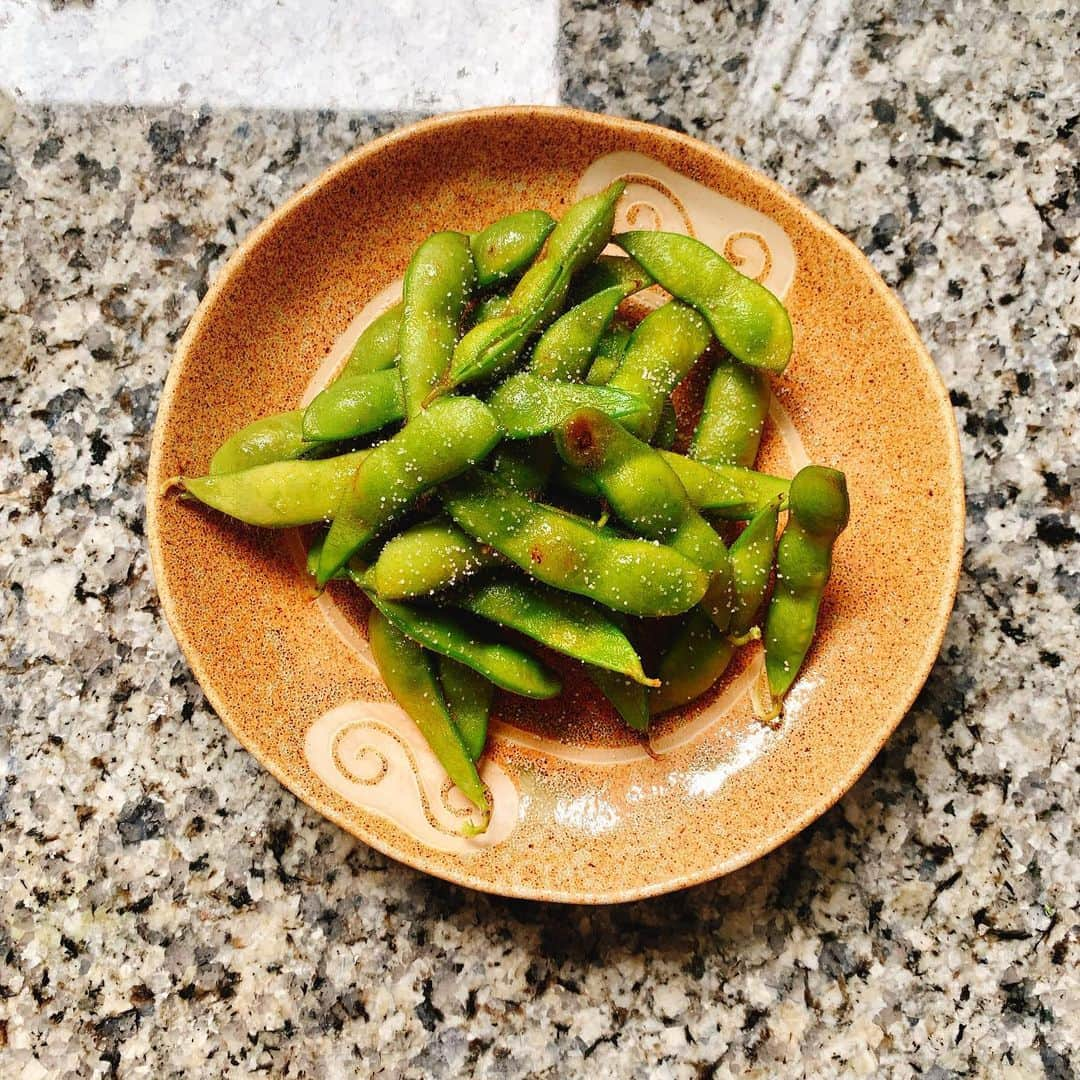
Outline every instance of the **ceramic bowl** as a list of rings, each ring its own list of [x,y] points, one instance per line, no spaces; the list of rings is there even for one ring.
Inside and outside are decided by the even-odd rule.
[[[236,738],[295,795],[366,843],[428,873],[497,894],[575,902],[622,901],[664,892],[725,874],[776,847],[829,808],[862,773],[913,702],[937,655],[954,598],[963,543],[963,489],[957,431],[945,388],[902,307],[857,248],[775,183],[699,141],[649,125],[559,108],[512,107],[442,116],[395,132],[358,149],[301,191],[254,231],[225,267],[188,327],[169,373],[156,423],[148,482],[148,537],[163,610],[211,704]],[[329,377],[361,325],[392,301],[411,252],[431,231],[472,230],[512,210],[541,206],[557,217],[580,195],[597,190],[617,175],[629,178],[616,227],[663,228],[696,234],[784,298],[794,325],[795,349],[786,373],[773,381],[774,399],[758,467],[790,474],[807,459],[837,467],[847,474],[853,514],[839,542],[815,644],[777,729],[755,720],[752,691],[762,658],[752,646],[709,696],[658,723],[649,748],[632,737],[578,684],[542,708],[501,701],[482,774],[493,792],[495,812],[487,834],[467,839],[460,826],[469,812],[409,720],[393,703],[369,661],[357,598],[334,588],[317,603],[296,561],[297,537],[250,529],[159,491],[168,476],[204,473],[214,449],[239,426],[270,412],[293,408]]]

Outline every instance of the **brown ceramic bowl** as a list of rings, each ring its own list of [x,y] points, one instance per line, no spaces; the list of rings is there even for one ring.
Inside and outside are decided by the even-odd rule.
[[[936,657],[954,598],[963,541],[963,490],[957,431],[942,381],[899,303],[856,248],[777,185],[707,145],[657,127],[559,108],[502,108],[439,117],[393,133],[356,151],[292,198],[249,237],[219,276],[187,330],[169,374],[156,424],[148,487],[149,542],[164,611],[212,706],[243,745],[300,798],[368,844],[428,873],[498,894],[578,902],[620,901],[661,893],[725,874],[776,847],[829,808],[864,770],[911,705]],[[341,592],[315,603],[294,558],[296,538],[252,530],[158,491],[166,477],[204,472],[214,449],[236,428],[268,412],[295,408],[321,369],[323,380],[362,322],[387,301],[415,246],[435,229],[473,230],[509,211],[538,205],[558,216],[579,192],[595,190],[616,174],[633,178],[620,210],[625,222],[695,232],[785,297],[795,329],[794,359],[774,385],[775,407],[758,466],[791,473],[804,456],[846,471],[852,503],[851,523],[837,547],[817,641],[790,698],[785,724],[774,732],[754,720],[750,689],[761,658],[752,647],[708,698],[658,724],[650,757],[576,681],[562,698],[542,709],[500,705],[484,774],[496,800],[492,828],[478,841],[460,835],[464,809],[414,729],[371,671],[357,601]]]

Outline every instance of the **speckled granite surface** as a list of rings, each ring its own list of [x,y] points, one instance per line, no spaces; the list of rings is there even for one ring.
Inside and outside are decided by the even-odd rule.
[[[779,6],[670,3],[563,8],[563,96],[573,103],[686,128],[762,167],[856,239],[902,296],[936,358],[958,409],[969,489],[968,544],[960,595],[941,658],[918,705],[856,788],[817,824],[777,853],[721,882],[657,901],[604,910],[566,909],[480,897],[387,862],[298,804],[237,747],[208,709],[158,611],[140,525],[150,425],[172,349],[214,271],[263,214],[348,149],[401,117],[55,110],[0,103],[0,686],[0,1073],[6,1076],[431,1075],[700,1077],[838,1075],[1073,1078],[1080,1070],[1080,864],[1077,847],[1080,776],[1076,736],[1080,527],[1077,505],[1078,153],[1075,15],[1041,5],[818,4],[781,17]]]

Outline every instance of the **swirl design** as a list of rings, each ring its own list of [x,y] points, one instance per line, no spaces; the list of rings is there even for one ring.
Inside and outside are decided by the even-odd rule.
[[[449,780],[418,729],[396,704],[355,701],[331,710],[313,724],[305,740],[305,754],[312,769],[327,786],[344,799],[391,821],[430,848],[464,855],[475,854],[506,839],[516,826],[519,801],[516,785],[498,763],[486,759],[480,771],[494,809],[486,831],[471,838],[462,834],[464,824],[482,825],[480,815]]]

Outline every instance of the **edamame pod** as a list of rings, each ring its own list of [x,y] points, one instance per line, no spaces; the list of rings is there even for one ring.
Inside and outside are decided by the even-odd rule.
[[[734,653],[734,646],[715,625],[707,613],[699,608],[691,612],[683,618],[659,664],[660,687],[649,692],[649,710],[654,715],[682,706],[706,692],[724,673]]]
[[[648,730],[650,718],[649,701],[650,692],[642,685],[622,675],[600,668],[589,666],[587,670],[587,675],[613,707],[622,720],[633,730],[642,733]]]
[[[644,685],[659,685],[646,675],[636,651],[616,623],[593,605],[575,596],[537,583],[500,576],[450,595],[449,602],[485,619],[513,629],[558,652],[598,667],[621,673]]]
[[[591,385],[605,385],[614,374],[621,362],[632,333],[631,327],[616,318],[598,342],[596,356],[588,371],[586,382]]]
[[[405,273],[403,288],[403,313],[398,346],[400,371],[406,417],[411,419],[416,416],[434,386],[444,380],[454,352],[459,327],[476,278],[469,238],[459,232],[442,232],[429,237],[416,251]]]
[[[491,811],[486,790],[476,771],[475,765],[452,721],[430,657],[423,649],[398,630],[374,607],[368,621],[369,644],[381,675],[394,698],[419,729],[452,781],[471,802],[486,815]]]
[[[791,483],[788,520],[777,547],[775,585],[766,615],[764,631],[766,669],[770,691],[777,708],[798,674],[813,640],[823,593],[831,572],[833,545],[849,519],[849,503],[844,474],[834,469],[811,465],[799,471]]]
[[[506,370],[513,364],[532,335],[546,327],[558,313],[565,302],[572,275],[590,263],[607,243],[613,226],[615,206],[626,184],[618,180],[604,191],[572,206],[550,235],[545,253],[522,278],[515,288],[506,315],[478,324],[457,344],[445,390],[482,378],[492,377]]]
[[[477,399],[463,396],[439,400],[417,415],[402,430],[369,452],[340,499],[321,555],[317,580],[320,587],[358,550],[421,495],[485,458],[498,442],[501,434],[493,413]]]
[[[303,410],[293,410],[267,416],[243,427],[222,444],[211,459],[208,472],[212,476],[237,472],[273,462],[293,460],[311,448],[304,438],[302,428]]]
[[[495,318],[504,314],[509,304],[510,299],[508,295],[496,294],[480,299],[467,314],[463,322],[463,326],[465,333],[478,323]]]
[[[792,327],[787,312],[777,297],[762,285],[738,272],[731,264],[706,245],[691,237],[675,233],[652,231],[633,231],[615,236],[614,241],[641,264],[654,279],[674,296],[696,308],[707,320],[718,340],[736,359],[750,365],[780,372],[786,367],[792,350]]]
[[[475,763],[482,756],[485,745],[490,712],[495,686],[488,679],[471,668],[445,656],[438,656],[437,661],[440,682],[452,720],[470,757]]]
[[[508,438],[517,439],[543,434],[549,431],[577,408],[589,406],[629,424],[639,420],[648,411],[641,399],[631,392],[607,386],[589,386],[585,384],[544,378],[529,370],[510,377],[489,397],[488,404]]]
[[[479,469],[448,484],[443,490],[444,504],[460,526],[477,540],[496,550],[536,580],[586,597],[619,611],[646,616],[682,613],[701,600],[710,581],[706,572],[682,555],[663,545],[615,536],[559,510],[533,501],[512,491]]]
[[[497,686],[521,696],[538,699],[556,697],[562,688],[559,680],[547,667],[534,657],[507,643],[492,640],[482,635],[476,627],[443,609],[387,600],[376,592],[370,574],[353,572],[350,568],[350,576],[364,591],[376,608],[398,629],[410,638],[431,651],[450,658],[475,670]]]
[[[366,435],[404,418],[404,405],[401,377],[395,368],[338,379],[315,397],[304,411],[302,425],[304,438],[312,443],[333,442]]]
[[[554,446],[550,438],[545,435],[526,439],[505,440],[496,448],[491,459],[491,470],[498,480],[520,493],[532,497],[538,496],[546,487],[555,458]]]
[[[348,489],[355,474],[370,452],[365,450],[326,459],[306,461],[277,461],[240,471],[202,477],[179,478],[180,487],[202,503],[248,524],[274,528],[296,527],[331,519],[344,491]]]
[[[721,358],[711,376],[704,397],[701,415],[689,451],[690,457],[714,464],[728,464],[752,468],[756,459],[768,411],[770,393],[767,379],[762,371],[726,358]]]
[[[663,457],[677,475],[695,508],[709,511],[719,518],[732,521],[747,520],[777,498],[786,497],[790,486],[790,480],[736,466],[713,465],[698,461],[667,451],[660,451]]]
[[[667,397],[684,377],[712,340],[712,334],[706,322],[694,309],[673,300],[648,315],[635,329],[627,345],[622,361],[607,383],[609,387],[630,391],[642,399],[646,409],[641,418],[624,426],[646,442],[654,436]]]
[[[652,285],[654,280],[635,259],[622,256],[601,254],[578,274],[573,283],[571,291],[572,303],[579,303],[598,293],[611,288],[619,288],[623,299]]]
[[[720,629],[726,629],[731,615],[731,563],[725,544],[713,529],[692,506],[680,481],[660,453],[596,410],[582,409],[575,412],[554,430],[555,445],[562,459],[594,480],[613,513],[639,535],[668,544],[710,573],[710,585],[702,602]]]
[[[567,311],[546,330],[535,347],[529,365],[531,371],[545,378],[564,380],[582,379],[598,346],[601,337],[611,322],[622,296],[621,290],[616,287],[601,292]]]
[[[399,336],[404,306],[398,302],[374,319],[358,338],[338,378],[349,378],[391,368],[397,364]]]
[[[380,595],[392,600],[410,599],[427,597],[463,581],[478,570],[495,564],[497,560],[493,554],[475,541],[450,520],[440,517],[417,525],[393,537],[385,544],[370,571],[375,589]]]
[[[733,610],[728,633],[737,644],[745,640],[755,623],[755,619],[763,604],[767,591],[777,540],[779,501],[775,501],[754,516],[730,548],[733,572]]]
[[[651,441],[654,446],[660,449],[669,450],[675,443],[678,433],[678,417],[672,400],[669,396],[664,401],[656,431]]]
[[[660,450],[661,455],[680,480],[693,506],[723,520],[734,521],[747,520],[778,496],[786,496],[790,480],[733,466],[709,466],[669,451]],[[558,486],[564,490],[585,498],[600,498],[600,490],[592,479],[564,463],[559,463],[551,476]]]
[[[556,223],[550,215],[541,210],[528,210],[511,214],[496,221],[471,237],[471,250],[476,270],[477,287],[486,288],[516,276],[533,262]]]

